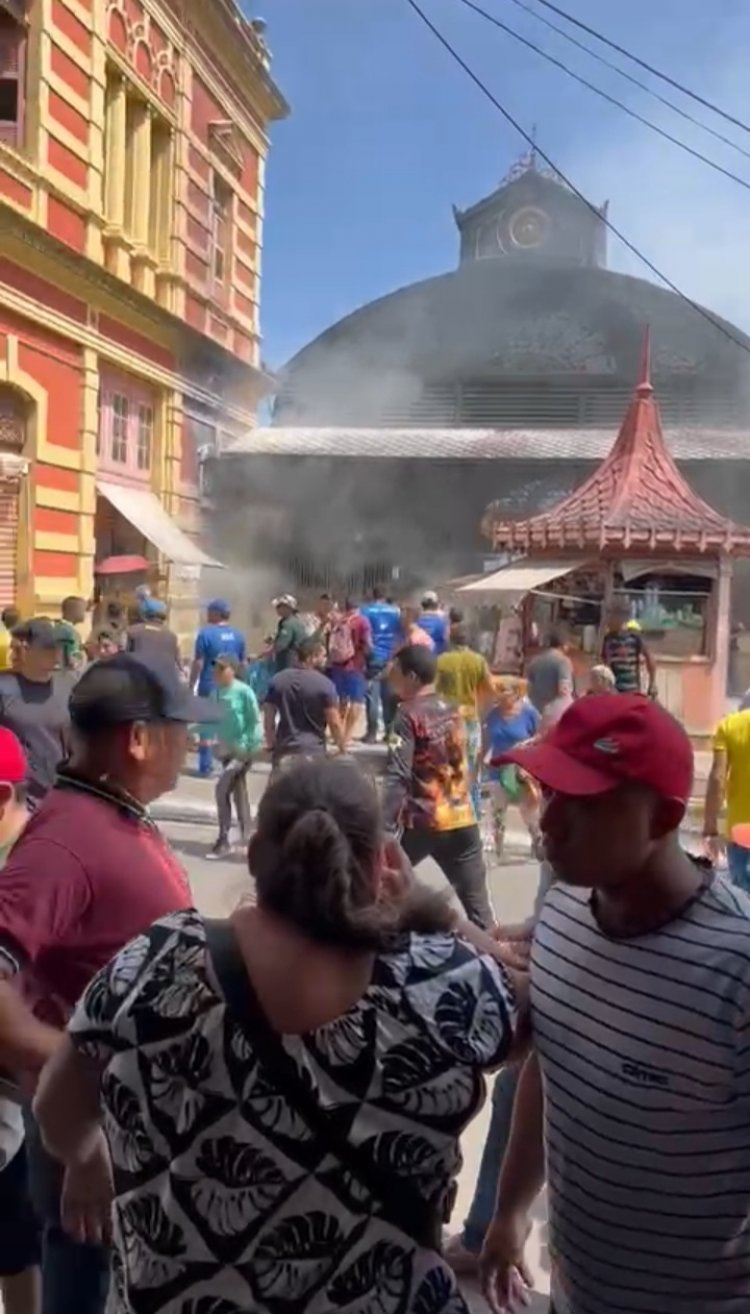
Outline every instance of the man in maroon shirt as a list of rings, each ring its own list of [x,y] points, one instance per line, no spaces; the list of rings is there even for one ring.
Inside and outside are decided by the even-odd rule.
[[[215,704],[192,696],[171,665],[156,665],[122,652],[87,669],[71,694],[72,754],[53,787],[25,829],[0,876],[0,1065],[32,1081],[59,1041],[61,1028],[89,980],[123,945],[163,915],[191,904],[186,874],[147,814],[147,805],[175,786],[186,748],[188,724],[215,720]],[[78,1244],[63,1234],[59,1219],[61,1169],[44,1154],[32,1122],[28,1134],[29,1167],[34,1203],[44,1224],[43,1267],[43,1314],[103,1314],[109,1277],[109,1255],[105,1248]],[[22,990],[11,979],[18,976]]]

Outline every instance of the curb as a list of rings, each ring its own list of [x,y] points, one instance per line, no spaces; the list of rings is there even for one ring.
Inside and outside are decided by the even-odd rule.
[[[217,815],[215,807],[212,803],[204,803],[188,800],[182,802],[165,799],[154,802],[148,811],[155,822],[212,827],[217,827]],[[529,843],[525,830],[508,830],[505,841],[515,851],[528,849]],[[701,834],[700,824],[688,817],[688,823],[681,829],[684,836],[693,838]]]
[[[203,825],[215,827],[217,823],[217,814],[215,805],[189,801],[183,803],[164,800],[158,800],[149,806],[149,814],[153,820],[158,822],[181,823],[193,825]]]
[[[190,802],[181,803],[165,801],[157,801],[148,809],[153,821],[177,824],[181,823],[193,826],[203,826],[215,828],[217,824],[217,811],[212,805]],[[506,831],[506,844],[515,851],[529,850],[529,837],[523,829]]]

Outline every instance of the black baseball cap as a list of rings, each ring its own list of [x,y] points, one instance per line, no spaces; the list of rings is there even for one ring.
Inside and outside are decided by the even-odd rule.
[[[126,724],[135,722],[172,721],[187,723],[209,723],[218,721],[218,709],[215,701],[194,696],[180,679],[176,668],[171,665],[147,660],[129,653],[118,653],[93,664],[82,674],[70,696],[69,711],[73,725],[84,731],[111,725]]]
[[[56,622],[45,618],[36,618],[20,623],[12,629],[12,636],[30,646],[50,651],[62,645],[65,634],[65,630]]]

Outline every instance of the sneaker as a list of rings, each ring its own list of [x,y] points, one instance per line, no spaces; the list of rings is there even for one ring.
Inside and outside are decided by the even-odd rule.
[[[215,844],[205,855],[206,859],[212,861],[225,859],[231,856],[233,851],[231,845],[226,840],[218,840]]]
[[[474,1277],[478,1275],[479,1267],[479,1256],[468,1250],[464,1244],[462,1233],[457,1233],[448,1239],[443,1247],[442,1256],[458,1277]]]

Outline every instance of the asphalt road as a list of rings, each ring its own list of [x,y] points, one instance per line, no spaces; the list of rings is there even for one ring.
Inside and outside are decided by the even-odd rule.
[[[251,894],[252,883],[241,856],[218,862],[208,861],[205,856],[214,836],[208,827],[165,822],[161,827],[184,863],[189,875],[197,907],[207,915],[224,916],[244,898]],[[519,853],[515,860],[490,869],[490,885],[498,919],[509,924],[523,920],[531,911],[535,895],[538,867]],[[453,1221],[459,1229],[470,1203],[483,1147],[489,1112],[489,1099],[468,1130],[463,1142],[464,1165],[459,1184],[459,1193]],[[537,1209],[538,1217],[529,1245],[529,1258],[539,1292],[545,1293],[549,1290],[548,1268],[544,1243],[545,1223],[544,1203],[542,1198]],[[419,875],[437,885],[444,884],[444,879],[434,864],[428,861],[419,868]],[[465,1291],[473,1310],[486,1312],[487,1306],[478,1291],[467,1285]],[[528,1308],[529,1314],[546,1314],[548,1303],[545,1296],[539,1295]]]

